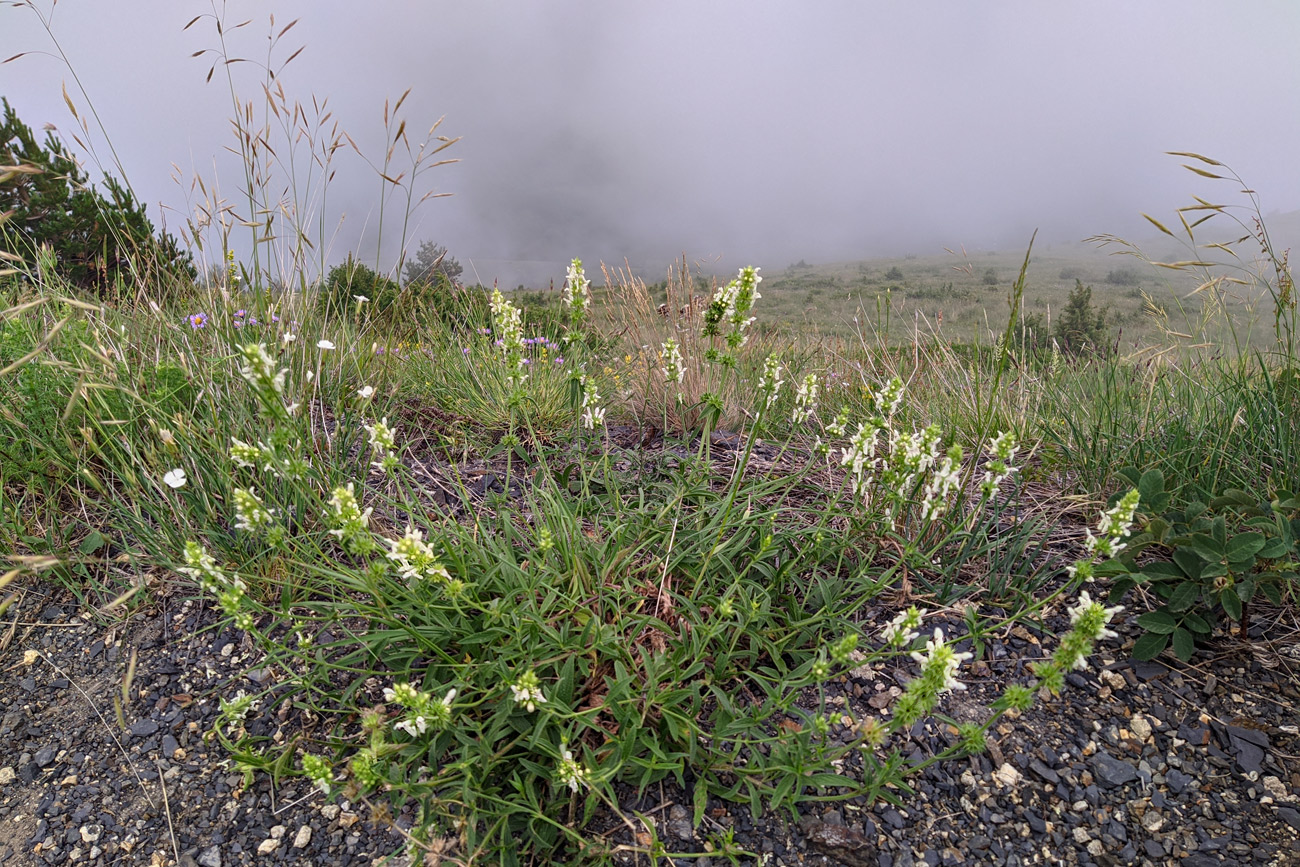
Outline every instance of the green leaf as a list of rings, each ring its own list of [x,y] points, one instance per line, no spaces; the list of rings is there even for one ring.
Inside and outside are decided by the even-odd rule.
[[[1184,616],[1182,626],[1190,630],[1199,634],[1208,635],[1212,632],[1212,627],[1209,621],[1197,614],[1192,613]]]
[[[701,779],[697,779],[695,785],[693,795],[693,828],[699,828],[703,818],[707,804],[708,792],[708,787],[706,782]]]
[[[1164,517],[1158,517],[1151,519],[1147,526],[1147,532],[1156,542],[1163,542],[1171,529],[1170,523]]]
[[[1240,621],[1242,612],[1241,601],[1233,588],[1227,588],[1219,593],[1219,602],[1225,612],[1234,620]]]
[[[1188,577],[1186,573],[1177,562],[1164,561],[1151,563],[1143,567],[1142,573],[1149,581],[1162,581],[1166,580],[1179,581],[1185,581]],[[1199,572],[1200,561],[1193,555],[1189,555],[1196,564]]]
[[[1266,540],[1262,534],[1253,532],[1238,534],[1225,544],[1225,553],[1230,561],[1240,561],[1253,557],[1264,547]]]
[[[1205,560],[1186,548],[1180,547],[1173,552],[1172,559],[1182,571],[1186,577],[1196,580],[1201,578],[1205,565]]]
[[[1256,555],[1259,559],[1265,559],[1267,560],[1278,559],[1285,555],[1291,547],[1285,540],[1279,537],[1275,537],[1268,540],[1260,549]]]
[[[1200,588],[1195,582],[1187,581],[1176,586],[1170,596],[1167,603],[1169,610],[1173,612],[1182,612],[1191,607],[1198,599],[1200,595]]]
[[[103,548],[107,544],[107,540],[98,530],[92,530],[88,536],[83,540],[79,546],[80,553],[84,555],[89,555]]]
[[[1159,469],[1152,468],[1142,474],[1137,484],[1141,502],[1146,503],[1156,496],[1164,491],[1164,475]]]
[[[1249,507],[1258,505],[1258,500],[1240,489],[1228,489],[1222,493],[1219,497],[1213,498],[1210,502],[1210,508],[1219,509],[1229,505],[1244,506]]]
[[[1172,633],[1178,624],[1174,617],[1164,610],[1158,610],[1141,615],[1137,619],[1138,624],[1150,633],[1165,635]]]
[[[1138,660],[1150,660],[1159,655],[1167,646],[1170,638],[1169,634],[1151,633],[1146,633],[1135,642],[1132,653],[1133,657]]]
[[[1202,533],[1196,533],[1180,540],[1180,549],[1190,550],[1202,559],[1208,562],[1216,562],[1222,559],[1224,555],[1224,550],[1222,545],[1209,535]]]
[[[1172,637],[1173,650],[1180,660],[1186,661],[1190,660],[1194,653],[1195,649],[1195,642],[1192,633],[1180,627],[1173,632]]]
[[[1221,547],[1227,544],[1226,516],[1220,514],[1214,518],[1211,528],[1211,535],[1216,543]]]
[[[1244,603],[1248,603],[1253,597],[1256,587],[1256,581],[1253,576],[1249,576],[1239,581],[1234,587],[1237,597]]]
[[[1282,595],[1281,590],[1277,583],[1272,581],[1260,583],[1259,588],[1266,598],[1274,605],[1280,605],[1282,601]]]

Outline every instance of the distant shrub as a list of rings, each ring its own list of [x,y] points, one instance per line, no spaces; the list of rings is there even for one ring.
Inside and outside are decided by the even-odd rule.
[[[420,246],[415,255],[405,263],[403,271],[405,284],[423,283],[439,287],[457,283],[463,271],[463,266],[449,254],[446,247],[426,240]]]
[[[1088,276],[1084,268],[1077,266],[1068,266],[1060,270],[1058,277],[1062,280],[1077,280],[1085,278]]]
[[[359,306],[367,306],[367,312],[383,312],[394,303],[401,289],[396,281],[378,274],[372,269],[349,255],[346,261],[332,268],[328,273],[319,291],[318,302],[335,315],[341,315]]]
[[[1094,308],[1091,301],[1092,289],[1076,279],[1076,286],[1071,291],[1066,304],[1055,324],[1052,335],[1062,351],[1072,355],[1094,354],[1105,355],[1108,350],[1107,325],[1107,310]]]
[[[981,278],[982,285],[991,286],[997,285],[998,281],[997,271],[990,266],[983,274]]]
[[[900,281],[904,279],[904,275],[900,268],[893,266],[885,273],[885,280]]]
[[[1105,279],[1106,284],[1121,286],[1137,286],[1140,282],[1141,276],[1139,272],[1131,268],[1122,268],[1109,271]]]
[[[104,178],[104,193],[92,186],[76,160],[53,134],[47,134],[42,147],[29,127],[22,123],[6,100],[0,99],[0,166],[7,169],[0,176],[0,236],[0,252],[18,256],[34,266],[37,250],[47,246],[53,253],[61,277],[107,301],[113,301],[123,286],[134,286],[133,277],[148,278],[155,292],[195,278],[192,259],[167,232],[157,235],[143,208],[128,187],[110,176]]]

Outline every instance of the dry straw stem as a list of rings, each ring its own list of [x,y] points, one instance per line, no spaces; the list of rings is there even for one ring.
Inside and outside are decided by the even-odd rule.
[[[682,431],[699,429],[702,419],[701,397],[707,392],[717,392],[724,370],[704,358],[709,348],[724,349],[721,338],[703,337],[702,316],[712,296],[700,293],[685,255],[668,270],[664,301],[657,300],[643,280],[635,276],[627,263],[619,269],[600,264],[606,287],[604,316],[608,322],[622,324],[616,333],[623,337],[634,365],[627,382],[629,407],[638,419],[650,423],[666,422],[670,430]],[[749,415],[739,378],[734,371],[726,380],[721,397],[725,406],[719,423],[724,427],[736,427]],[[660,346],[670,339],[677,341],[683,360],[684,377],[681,383],[666,383]],[[752,334],[748,343],[739,350],[737,372],[751,368],[753,359],[766,356],[772,341]],[[716,277],[711,284],[711,292],[716,292]]]

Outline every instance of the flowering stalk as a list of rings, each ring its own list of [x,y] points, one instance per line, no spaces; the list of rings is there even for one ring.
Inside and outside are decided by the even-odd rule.
[[[388,425],[387,417],[374,424],[364,426],[369,438],[369,443],[374,454],[378,459],[371,463],[373,467],[391,476],[399,462],[396,455],[395,430]]]
[[[373,510],[370,506],[363,511],[360,507],[354,491],[354,483],[350,482],[345,486],[335,487],[328,503],[330,508],[325,517],[326,524],[330,527],[329,534],[335,536],[349,553],[356,554],[369,553],[374,547],[374,540],[369,531],[369,520]]]
[[[581,407],[582,413],[582,423],[585,428],[592,430],[599,425],[603,425],[605,421],[606,409],[597,405],[602,396],[598,393],[596,384],[584,373],[579,380],[582,391]]]
[[[568,343],[576,340],[590,304],[590,281],[586,279],[581,259],[574,258],[569,267],[563,289],[563,302],[568,315]]]
[[[718,290],[705,312],[703,334],[706,338],[721,336],[723,323],[729,327],[723,339],[729,351],[721,354],[711,347],[706,355],[707,360],[731,367],[736,363],[735,352],[747,342],[746,330],[755,318],[748,315],[755,301],[762,297],[756,288],[762,279],[757,267],[747,266],[740,270],[737,277]]]
[[[806,422],[815,414],[819,389],[816,373],[809,373],[804,378],[797,390],[795,398],[795,405],[791,418],[792,423],[797,426]]]
[[[499,289],[494,288],[490,306],[498,335],[497,343],[501,347],[511,385],[518,392],[527,376],[524,372],[526,355],[523,334],[521,311],[506,300]]]
[[[764,370],[759,383],[759,391],[765,395],[764,409],[770,409],[778,399],[780,388],[782,384],[782,370],[778,356],[774,353],[765,358]]]
[[[419,690],[409,683],[396,683],[393,688],[384,688],[385,700],[399,705],[406,709],[406,714],[402,720],[394,724],[394,728],[407,734],[414,739],[430,731],[441,731],[449,725],[452,717],[452,703],[458,691],[454,688],[449,689],[442,699],[434,700],[429,692]]]
[[[993,499],[998,496],[1002,484],[1017,468],[1008,466],[1018,449],[1014,432],[1008,431],[998,433],[988,445],[989,460],[985,464],[985,470],[980,486],[981,493],[986,498]]]

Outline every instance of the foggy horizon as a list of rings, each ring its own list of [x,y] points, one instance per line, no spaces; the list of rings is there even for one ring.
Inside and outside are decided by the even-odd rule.
[[[1229,204],[1245,203],[1234,184],[1196,178],[1164,151],[1195,151],[1225,162],[1258,192],[1265,214],[1300,210],[1300,178],[1290,153],[1300,134],[1300,77],[1292,57],[1300,32],[1300,7],[1282,1],[1231,8],[1206,2],[1096,3],[1065,8],[1022,2],[975,6],[830,2],[807,8],[772,2],[665,3],[633,8],[580,1],[534,5],[372,2],[363,18],[338,0],[227,4],[228,25],[251,18],[247,28],[227,32],[232,55],[265,57],[271,8],[278,30],[298,18],[275,52],[278,63],[305,45],[280,78],[290,100],[327,99],[341,125],[373,160],[383,159],[383,103],[413,88],[401,111],[413,142],[441,116],[440,133],[462,139],[440,155],[460,162],[430,170],[415,191],[453,194],[423,204],[407,232],[408,255],[425,239],[446,245],[472,281],[558,285],[570,257],[659,271],[682,253],[727,272],[749,262],[776,271],[795,261],[822,262],[967,250],[1023,250],[1035,228],[1042,243],[1072,243],[1099,232],[1150,238],[1143,211],[1169,224],[1194,195]],[[230,153],[232,104],[221,67],[205,85],[211,57],[190,57],[218,41],[210,19],[182,28],[212,4],[142,0],[123,7],[64,0],[53,8],[53,32],[88,92],[88,105],[68,68],[48,54],[33,54],[0,66],[0,92],[37,136],[50,123],[99,179],[61,94],[63,84],[84,117],[93,105],[150,219],[176,233],[192,210],[186,197],[195,171],[237,207],[241,165]],[[339,154],[323,217],[331,264],[351,253],[374,262],[382,181],[351,152]],[[55,50],[31,9],[0,7],[1,55]],[[394,265],[401,203],[391,201],[386,214],[381,265]],[[232,66],[242,100],[261,100],[256,68]],[[112,175],[110,149],[91,120],[91,144]],[[242,256],[248,231],[236,229],[232,239]]]

